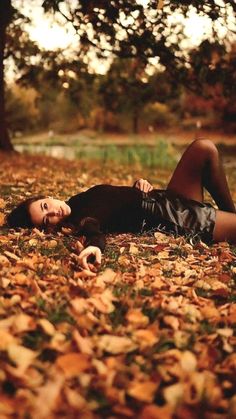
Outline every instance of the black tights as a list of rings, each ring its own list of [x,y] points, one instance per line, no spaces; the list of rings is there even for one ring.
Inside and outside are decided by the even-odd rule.
[[[236,219],[235,208],[228,186],[227,181],[217,148],[210,140],[202,139],[198,139],[191,143],[183,155],[175,170],[167,188],[189,199],[193,199],[202,202],[204,188],[206,188],[220,209],[216,211],[216,220],[212,238],[217,242],[226,240],[232,243],[236,244]]]

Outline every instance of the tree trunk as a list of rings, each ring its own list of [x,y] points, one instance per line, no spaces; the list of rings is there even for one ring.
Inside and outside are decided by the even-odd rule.
[[[10,22],[12,15],[13,9],[11,4],[11,0],[0,0],[0,149],[4,151],[12,151],[13,149],[7,128],[6,117],[5,105],[4,70],[4,53],[6,41],[6,31],[7,27]]]

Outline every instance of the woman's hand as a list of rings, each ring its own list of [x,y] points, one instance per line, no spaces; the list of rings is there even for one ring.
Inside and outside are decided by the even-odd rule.
[[[134,185],[137,188],[141,190],[141,191],[146,193],[151,191],[152,189],[153,191],[153,186],[145,179],[140,178],[142,179],[137,180]]]
[[[95,260],[94,260],[92,264],[95,266],[100,266],[102,256],[101,251],[98,247],[94,246],[89,246],[84,249],[81,252],[78,258],[79,263],[81,267],[90,271],[91,270],[89,266],[88,259],[89,257],[93,256]]]

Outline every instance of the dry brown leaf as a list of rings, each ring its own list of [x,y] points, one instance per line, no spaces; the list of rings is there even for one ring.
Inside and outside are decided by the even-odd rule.
[[[83,269],[82,271],[76,272],[75,271],[74,278],[87,278],[96,277],[97,274],[96,273],[91,271],[87,269]]]
[[[13,253],[8,251],[4,251],[4,254],[9,258],[16,261],[19,261],[20,259],[18,256]]]
[[[1,212],[0,213],[0,226],[3,226],[5,222],[5,214]]]
[[[150,381],[138,382],[139,381],[135,382],[131,382],[127,390],[127,394],[132,397],[140,401],[150,403],[154,400],[155,393],[158,387],[158,383]]]
[[[166,325],[170,326],[173,330],[178,330],[179,328],[179,322],[178,318],[170,315],[165,315],[163,319]]]
[[[0,265],[4,266],[8,266],[10,265],[10,261],[9,260],[6,256],[2,255],[0,255]]]
[[[2,277],[1,279],[0,277],[0,287],[4,288],[4,289],[8,287],[8,286],[11,282],[10,279]]]
[[[16,408],[14,400],[13,401],[12,397],[7,397],[6,395],[0,394],[0,411],[1,419],[6,419],[15,414]]]
[[[35,320],[30,316],[23,313],[20,313],[14,316],[14,320],[12,326],[13,332],[17,334],[18,333],[26,332],[27,331],[34,330],[36,326]]]
[[[82,337],[78,331],[79,330],[74,330],[73,334],[73,338],[75,341],[80,352],[88,355],[92,355],[93,353],[93,347],[91,339],[87,337]]]
[[[136,349],[137,345],[130,338],[126,337],[110,335],[102,335],[98,337],[97,341],[97,345],[100,350],[110,353],[115,354],[123,353],[127,353]]]
[[[172,417],[173,408],[172,410],[171,407],[167,405],[161,407],[153,404],[145,406],[142,410],[141,413],[138,417],[138,419],[172,419],[173,415]]]
[[[0,209],[4,209],[6,205],[6,201],[5,203],[4,199],[0,198]]]
[[[59,372],[54,371],[53,377],[48,382],[38,389],[33,408],[33,417],[39,419],[46,419],[52,417],[54,409],[58,407],[59,397],[64,383],[64,379],[63,375],[58,373]]]
[[[84,354],[74,353],[72,352],[67,354],[59,356],[57,359],[56,364],[63,372],[66,378],[70,378],[78,376],[80,373],[89,369],[91,365],[88,355]]]
[[[159,338],[157,337],[157,333],[154,333],[152,330],[148,329],[140,329],[135,331],[134,330],[133,336],[135,340],[140,346],[142,348],[153,346],[154,344],[158,342]]]
[[[131,309],[127,312],[126,316],[126,320],[127,319],[129,323],[131,323],[133,327],[143,327],[147,326],[149,322],[149,318],[142,313],[141,309]]]
[[[92,304],[97,310],[103,313],[112,313],[110,312],[114,311],[115,307],[112,302],[116,300],[116,299],[110,289],[106,289],[100,294],[96,294],[92,297],[88,299],[87,298],[87,302]]]
[[[65,395],[67,400],[69,404],[73,409],[80,410],[84,408],[86,406],[87,402],[78,392],[79,391],[66,387],[64,390]]]
[[[10,345],[14,344],[16,341],[15,337],[10,333],[7,331],[3,329],[0,329],[0,350],[2,351],[6,351]]]
[[[191,352],[187,350],[183,352],[180,359],[180,363],[183,370],[187,373],[191,373],[196,370],[197,364],[197,360],[195,355]]]
[[[105,271],[100,274],[99,273],[98,279],[102,280],[105,284],[114,283],[115,280],[117,276],[118,276],[116,272],[109,268],[108,267]]]
[[[46,334],[50,336],[53,336],[55,334],[56,330],[53,324],[46,319],[44,317],[43,319],[39,319],[38,322],[38,323]]]
[[[10,359],[18,368],[22,373],[30,366],[38,355],[38,353],[20,345],[12,343],[12,344],[8,345],[7,349],[8,355]]]
[[[163,391],[164,397],[166,401],[170,406],[174,408],[175,407],[181,402],[184,396],[184,387],[183,383],[179,382],[179,383],[174,384],[165,388],[164,389]]]
[[[129,249],[129,253],[135,255],[137,255],[139,252],[139,250],[135,243],[130,243]]]

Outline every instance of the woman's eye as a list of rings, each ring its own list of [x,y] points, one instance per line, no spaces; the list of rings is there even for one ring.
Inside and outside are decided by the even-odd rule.
[[[45,208],[47,211],[48,207],[47,203],[44,203],[43,208],[44,206],[44,210]]]

